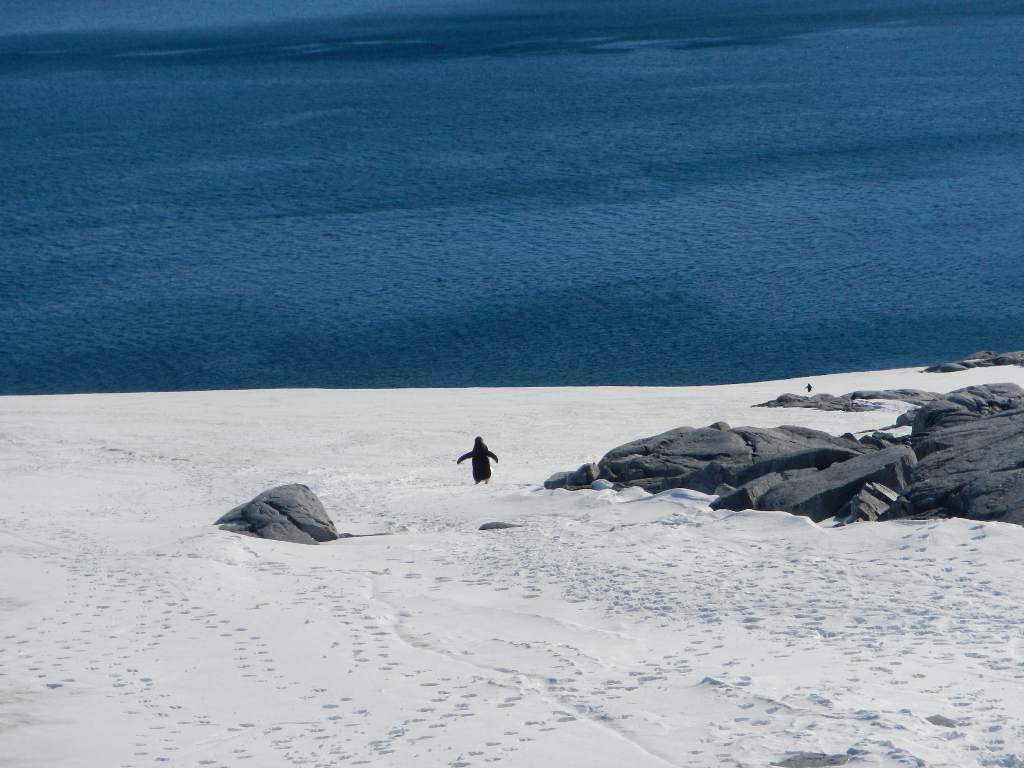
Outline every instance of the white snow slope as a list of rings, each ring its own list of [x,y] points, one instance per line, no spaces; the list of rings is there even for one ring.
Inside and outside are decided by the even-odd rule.
[[[863,766],[1024,766],[1024,527],[956,520],[825,527],[781,512],[710,512],[702,495],[545,491],[539,485],[552,472],[576,466],[623,442],[685,424],[807,425],[838,433],[892,424],[894,410],[852,414],[748,407],[805,384],[800,380],[714,387],[344,391],[261,391],[0,398],[0,764],[6,768],[45,766],[568,766],[573,767],[766,766],[799,751],[842,755]],[[210,524],[223,512],[268,487],[303,482],[319,494],[341,531],[391,533],[310,548],[221,532]],[[1024,369],[999,367],[945,375],[903,370],[816,377],[818,393],[907,386],[942,391],[981,382],[1024,381]],[[479,433],[500,458],[491,486],[472,486],[468,466],[453,463]],[[478,524],[498,520],[520,523],[522,528],[479,533]]]

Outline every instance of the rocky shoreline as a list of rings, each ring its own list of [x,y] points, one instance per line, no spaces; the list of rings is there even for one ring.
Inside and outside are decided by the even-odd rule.
[[[1006,366],[1017,366],[1024,367],[1024,351],[1000,353],[989,351],[980,351],[971,354],[959,361],[943,363],[926,368],[923,372],[934,373],[943,373],[956,372],[979,367]]]
[[[839,526],[862,520],[877,521],[950,517],[1000,521],[1024,525],[1024,391],[1014,383],[970,386],[944,394],[917,390],[856,391],[845,395],[784,395],[755,407],[791,407],[862,412],[880,408],[879,400],[900,401],[914,405],[892,426],[858,438],[851,434],[836,436],[802,427],[786,426],[771,428],[736,427],[720,422],[702,428],[682,427],[613,448],[597,463],[587,464],[574,471],[557,473],[545,481],[545,487],[569,490],[638,487],[653,493],[682,487],[717,496],[711,506],[721,509],[782,510],[820,522],[832,518]],[[1024,353],[978,353],[967,358],[981,365],[1018,365]]]

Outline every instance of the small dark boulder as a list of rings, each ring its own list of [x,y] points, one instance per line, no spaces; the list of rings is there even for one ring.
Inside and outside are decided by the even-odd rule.
[[[338,539],[339,535],[320,501],[306,485],[293,484],[275,487],[258,495],[250,501],[231,510],[213,523],[225,530],[263,538],[306,544],[314,544]]]
[[[543,484],[546,489],[553,489],[564,488],[570,490],[577,490],[590,488],[600,475],[597,463],[588,463],[571,472],[558,472],[549,477]]]
[[[548,479],[544,480],[544,488],[549,490],[565,488],[572,473],[565,471],[553,473]]]
[[[478,530],[483,531],[500,530],[524,527],[520,525],[504,522],[489,522],[481,525]]]
[[[568,484],[573,486],[584,487],[589,487],[599,476],[599,469],[597,463],[588,463],[583,465],[573,472],[568,479]]]
[[[846,765],[849,759],[846,754],[831,754],[812,752],[796,752],[779,761],[770,764],[779,768],[827,768],[831,766],[839,766]]]

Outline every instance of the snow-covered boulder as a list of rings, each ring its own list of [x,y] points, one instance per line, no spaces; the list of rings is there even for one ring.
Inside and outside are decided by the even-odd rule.
[[[842,395],[820,394],[808,396],[787,393],[779,396],[773,400],[757,404],[753,407],[782,408],[808,408],[825,411],[862,412],[880,409],[883,405],[877,401],[899,401],[918,406],[945,397],[941,394],[914,389],[896,389],[892,390],[859,390]]]
[[[292,484],[273,488],[260,494],[248,502],[232,509],[214,523],[226,530],[264,538],[297,543],[312,544],[335,540],[339,537],[334,525],[317,496],[306,485]]]
[[[876,410],[878,406],[866,401],[855,401],[846,396],[839,396],[828,394],[820,394],[808,396],[786,393],[770,401],[756,404],[752,407],[777,408],[808,408],[825,411],[837,411],[852,412]]]

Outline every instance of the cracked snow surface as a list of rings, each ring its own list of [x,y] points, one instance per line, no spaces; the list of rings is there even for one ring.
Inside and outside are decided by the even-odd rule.
[[[0,517],[0,760],[6,768],[46,766],[587,766],[1024,766],[1024,527],[956,520],[853,525],[837,530],[783,513],[710,511],[708,496],[689,491],[544,491],[546,475],[594,459],[618,444],[680,426],[797,424],[839,433],[891,425],[898,407],[855,413],[756,409],[749,406],[803,386],[802,380],[716,387],[378,391],[279,391],[0,398],[0,474],[6,494]],[[286,481],[305,483],[320,497],[340,531],[391,534],[304,546],[244,537],[211,526],[225,510]],[[973,383],[1024,381],[1024,369],[978,369],[952,374],[887,371],[812,378],[819,392],[906,387],[947,391]],[[467,467],[453,463],[479,433],[499,457],[491,486],[473,486]],[[522,526],[481,532],[478,525],[495,520]]]

